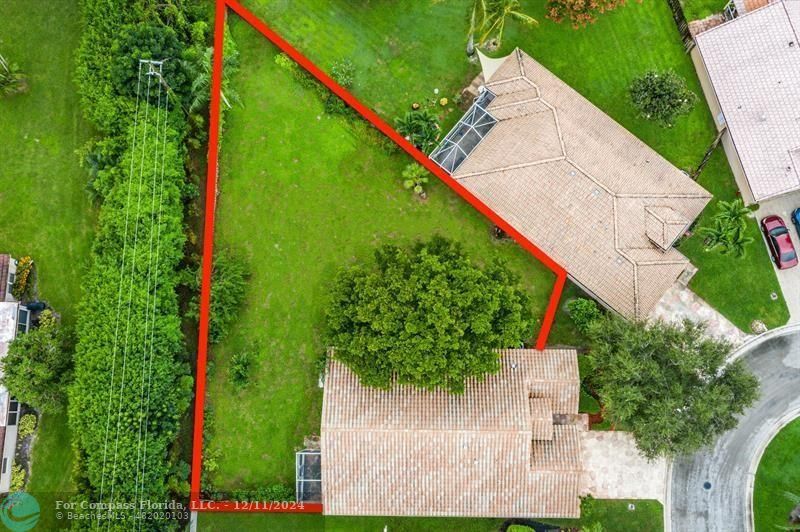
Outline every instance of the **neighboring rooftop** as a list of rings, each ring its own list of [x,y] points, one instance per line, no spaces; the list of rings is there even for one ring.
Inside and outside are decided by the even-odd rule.
[[[582,426],[578,421],[579,378],[575,350],[501,350],[501,370],[496,374],[468,381],[462,396],[441,390],[428,391],[400,384],[387,391],[361,386],[356,375],[338,361],[332,360],[325,381],[321,429],[323,507],[328,515],[358,515],[473,516],[490,517],[577,517],[579,513],[579,487],[582,471],[580,437]]]
[[[800,40],[797,32],[800,27],[800,0],[776,2],[747,13],[697,35],[695,40],[718,101],[753,197],[758,202],[800,188],[800,65]]]
[[[711,199],[709,193],[525,53],[517,49],[498,66],[496,62],[484,69],[487,79],[484,89],[494,97],[477,99],[484,111],[497,121],[457,165],[442,155],[451,145],[454,133],[430,156],[496,213],[568,271],[573,280],[611,308],[628,318],[645,318],[690,262],[671,246]],[[453,131],[465,128],[461,122]]]

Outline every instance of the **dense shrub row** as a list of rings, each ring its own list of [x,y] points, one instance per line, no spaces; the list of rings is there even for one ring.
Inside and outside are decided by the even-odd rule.
[[[169,455],[191,397],[192,381],[187,361],[176,292],[185,245],[184,212],[189,188],[186,177],[187,103],[193,100],[191,74],[206,57],[207,24],[202,18],[201,6],[172,0],[155,3],[144,0],[125,1],[85,0],[81,2],[84,29],[77,57],[77,81],[85,115],[105,137],[97,139],[84,152],[92,180],[91,187],[101,202],[91,266],[84,278],[84,295],[79,311],[73,383],[69,389],[68,415],[77,456],[76,479],[83,496],[93,499],[129,503],[140,499],[163,503],[173,495],[185,495],[187,468]],[[169,94],[169,117],[165,123],[163,99],[161,110],[139,98],[139,119],[135,120],[139,59],[166,59],[162,73],[165,84],[151,81]],[[144,528],[166,529],[165,522],[148,522]],[[119,528],[128,529],[132,524],[119,522]]]

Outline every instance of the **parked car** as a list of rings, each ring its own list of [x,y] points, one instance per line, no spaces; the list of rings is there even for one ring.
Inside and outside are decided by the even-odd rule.
[[[761,219],[761,227],[767,240],[769,249],[773,259],[779,269],[788,269],[798,264],[798,258],[787,227],[781,216],[771,215]]]
[[[791,215],[791,219],[798,233],[799,236],[800,234],[800,208],[796,208],[792,213]]]

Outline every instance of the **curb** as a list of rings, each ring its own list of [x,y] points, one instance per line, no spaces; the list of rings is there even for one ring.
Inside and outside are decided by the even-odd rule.
[[[749,468],[746,474],[747,478],[747,503],[745,507],[746,531],[751,532],[755,531],[754,520],[753,502],[754,492],[754,482],[759,463],[767,447],[778,433],[786,426],[795,419],[800,417],[800,405],[786,413],[773,424],[769,432],[759,446],[751,459]]]
[[[740,358],[749,350],[773,338],[787,334],[796,332],[800,332],[800,323],[795,323],[793,324],[788,324],[768,331],[759,335],[752,337],[736,348],[729,356],[726,363],[730,363]]]

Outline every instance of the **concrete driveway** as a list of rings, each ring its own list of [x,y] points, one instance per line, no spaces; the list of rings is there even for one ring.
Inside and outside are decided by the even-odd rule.
[[[713,448],[676,460],[672,466],[667,505],[672,532],[731,532],[752,530],[752,486],[758,462],[767,444],[782,427],[800,414],[800,326],[796,325],[767,333],[747,344],[735,354],[741,357],[759,379],[761,387],[761,398],[742,417],[737,428],[723,435]]]
[[[796,247],[800,252],[800,237],[791,222],[790,216],[792,211],[800,206],[800,193],[790,193],[772,200],[766,201],[760,204],[760,208],[755,213],[758,221],[769,215],[776,214],[782,217],[785,223],[790,227],[789,231]],[[789,324],[800,323],[800,265],[787,270],[781,270],[775,269],[790,315]],[[764,246],[768,246],[765,239]]]

